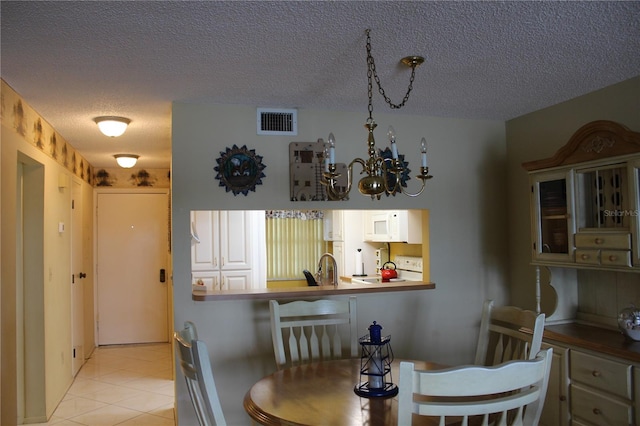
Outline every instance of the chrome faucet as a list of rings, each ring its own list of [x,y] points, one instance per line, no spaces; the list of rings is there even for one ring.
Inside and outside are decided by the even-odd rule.
[[[318,271],[316,275],[316,281],[319,285],[323,285],[324,281],[332,280],[333,286],[338,287],[338,278],[337,273],[338,275],[337,265],[336,261],[334,257],[331,253],[324,253],[320,258],[318,264]],[[333,275],[327,277],[327,280],[323,279],[322,275],[322,263],[325,258],[329,258],[332,264],[332,271]],[[329,273],[330,271],[326,271]]]

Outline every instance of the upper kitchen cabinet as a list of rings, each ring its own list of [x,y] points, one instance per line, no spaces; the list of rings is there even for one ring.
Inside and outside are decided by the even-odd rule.
[[[344,214],[343,210],[329,210],[324,212],[323,224],[324,232],[324,241],[344,241],[344,228],[343,221]]]
[[[201,282],[211,290],[248,289],[263,286],[266,281],[266,267],[265,220],[264,211],[191,211],[192,243],[191,255],[192,263],[192,278],[194,283]]]
[[[422,244],[422,218],[420,210],[370,210],[364,212],[364,240],[371,242],[403,242],[413,244]]]
[[[619,124],[609,121],[594,121],[580,128],[552,158],[524,163],[523,167],[529,172],[531,189],[532,247],[533,264],[611,270],[640,271],[640,247],[638,243],[640,202],[640,133],[634,132]]]

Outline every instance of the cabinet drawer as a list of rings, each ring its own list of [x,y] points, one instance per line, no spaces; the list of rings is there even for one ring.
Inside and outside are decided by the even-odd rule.
[[[628,425],[633,424],[633,419],[632,415],[633,409],[631,403],[627,404],[607,397],[604,393],[594,392],[578,385],[571,385],[571,411],[576,420],[583,419],[592,424],[600,426],[609,426]]]
[[[594,249],[576,249],[576,263],[596,265],[600,265],[600,260],[599,258],[600,254],[600,250]]]
[[[627,250],[602,250],[600,254],[601,262],[602,265],[621,266],[631,266],[631,252]]]
[[[610,249],[631,250],[631,238],[629,233],[596,233],[580,232],[575,235],[575,244],[577,248],[587,248]]]
[[[585,384],[597,389],[614,394],[627,399],[631,399],[631,366],[626,364],[621,363],[588,355],[577,351],[571,351],[570,354],[570,376],[572,380]]]

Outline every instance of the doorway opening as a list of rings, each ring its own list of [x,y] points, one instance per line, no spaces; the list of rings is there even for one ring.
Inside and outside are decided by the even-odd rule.
[[[21,424],[25,421],[46,418],[45,379],[45,356],[44,295],[44,165],[18,152],[16,200],[16,344],[18,423]]]

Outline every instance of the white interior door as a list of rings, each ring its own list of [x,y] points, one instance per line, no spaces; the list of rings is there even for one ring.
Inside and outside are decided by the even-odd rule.
[[[72,274],[71,278],[72,336],[72,374],[75,376],[83,364],[85,358],[84,353],[84,287],[86,271],[83,271],[82,240],[82,207],[81,184],[73,180],[72,187],[72,207],[71,230],[71,259],[72,263],[71,268]]]
[[[166,193],[97,193],[97,255],[98,341],[99,345],[156,342],[168,342],[168,278],[167,274],[168,252],[168,201]]]

